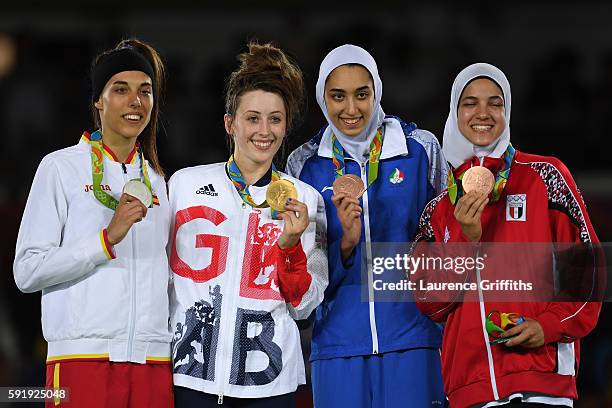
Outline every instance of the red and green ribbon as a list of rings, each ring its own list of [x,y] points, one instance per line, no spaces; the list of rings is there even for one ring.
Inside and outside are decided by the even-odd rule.
[[[382,149],[384,129],[381,125],[370,145],[369,159],[368,160],[369,165],[368,180],[368,188],[375,182],[378,176],[379,161]],[[345,175],[345,168],[344,149],[334,134],[332,132],[332,161],[335,169],[336,179],[344,175]]]
[[[101,186],[103,178],[104,170],[103,166],[104,148],[101,131],[97,130],[89,136],[89,143],[91,146],[91,157],[93,186],[93,190],[95,198],[108,208],[115,210],[118,205],[118,200],[106,192],[102,190]],[[143,181],[149,190],[152,191],[151,185],[145,160],[142,150],[139,148],[141,170]]]
[[[492,195],[492,202],[496,202],[500,199],[509,177],[513,159],[516,152],[512,145],[509,145],[503,155],[503,162],[502,166],[495,175],[495,180]],[[457,201],[464,193],[463,189],[460,183],[456,182],[452,169],[448,173],[448,192],[451,203],[455,205]],[[461,182],[463,175],[463,173],[458,178]]]

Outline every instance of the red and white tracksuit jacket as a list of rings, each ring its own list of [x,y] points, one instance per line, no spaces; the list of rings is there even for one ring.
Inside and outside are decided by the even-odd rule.
[[[487,301],[487,292],[480,291],[471,301],[457,302],[428,302],[426,293],[416,293],[418,308],[433,320],[446,323],[443,340],[442,357],[444,385],[452,407],[461,408],[503,399],[517,393],[543,395],[573,399],[577,398],[576,382],[581,338],[588,334],[596,325],[601,305],[597,302],[505,302]],[[482,243],[551,243],[599,243],[587,214],[584,202],[569,171],[564,164],[555,158],[532,155],[516,151],[508,181],[499,201],[488,203],[482,214]],[[545,337],[545,345],[535,349],[489,345],[483,322],[487,313],[493,310],[517,313],[537,320],[542,326]],[[422,215],[417,240],[448,243],[467,242],[453,213],[455,208],[451,203],[446,191],[428,204]],[[502,164],[502,159],[486,158],[482,164],[495,174]],[[454,171],[456,178],[471,166],[481,164],[475,156]],[[417,272],[416,277],[424,277],[422,270]]]
[[[326,222],[323,199],[318,192],[303,182],[282,173],[281,177],[294,183],[300,201],[307,205],[310,224],[295,247],[281,250],[276,243],[283,230],[283,220],[272,220],[270,208],[254,208],[244,203],[225,171],[225,162],[184,169],[174,174],[169,183],[169,197],[172,217],[170,255],[170,267],[174,273],[171,294],[171,319],[175,337],[173,349],[174,384],[207,393],[233,397],[256,398],[283,394],[295,391],[298,385],[305,383],[305,372],[298,329],[294,319],[305,319],[322,300],[328,281],[325,241]],[[267,186],[250,186],[249,190],[256,204],[264,201]]]

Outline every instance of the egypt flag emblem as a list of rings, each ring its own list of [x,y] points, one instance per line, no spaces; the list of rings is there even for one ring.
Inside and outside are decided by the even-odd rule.
[[[395,168],[395,169],[391,175],[390,174],[389,181],[393,184],[398,184],[404,181],[404,173],[400,170],[397,168]]]
[[[506,221],[526,221],[526,194],[518,194],[514,195],[508,195],[506,201],[507,199],[506,208]]]

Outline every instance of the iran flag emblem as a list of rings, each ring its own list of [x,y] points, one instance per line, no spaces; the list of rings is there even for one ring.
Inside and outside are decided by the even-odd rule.
[[[395,168],[395,169],[389,178],[389,181],[393,184],[398,184],[404,181],[404,173],[400,170],[397,168]]]

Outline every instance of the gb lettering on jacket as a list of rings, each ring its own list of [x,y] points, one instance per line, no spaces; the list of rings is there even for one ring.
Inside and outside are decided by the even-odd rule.
[[[176,216],[170,262],[172,270],[177,274],[198,283],[204,283],[223,274],[228,266],[228,249],[236,243],[230,243],[230,238],[224,235],[216,234],[200,233],[205,222],[209,223],[203,230],[210,231],[210,222],[215,227],[222,227],[227,218],[221,211],[205,206],[195,206],[178,211]],[[276,243],[282,232],[280,226],[272,222],[262,222],[261,211],[255,209],[249,214],[248,225],[243,250],[232,256],[229,263],[237,266],[241,264],[240,297],[265,300],[283,300],[278,289],[277,269],[278,255]],[[191,248],[183,252],[191,254],[191,259],[186,260],[181,257],[179,248],[183,245],[182,240],[190,240],[195,235],[195,248],[200,250],[194,252]],[[241,263],[236,262],[235,256],[239,256],[243,254]],[[194,228],[191,224],[199,226]],[[186,242],[187,248],[190,242]]]
[[[232,328],[231,361],[230,385],[261,385],[268,384],[277,378],[283,366],[283,354],[280,347],[273,341],[276,324],[271,312],[256,302],[273,300],[284,301],[278,288],[277,269],[278,255],[276,243],[282,231],[274,222],[263,220],[261,210],[252,210],[248,215],[246,236],[235,234],[230,225],[224,225],[229,218],[218,209],[200,205],[176,211],[170,260],[170,266],[177,275],[202,285],[199,294],[201,298],[187,308],[184,319],[180,319],[174,328],[173,364],[175,373],[215,381],[215,358],[219,345],[229,333],[223,334],[224,320],[231,322],[233,316],[222,316],[222,305],[226,302],[236,302],[240,306],[235,309],[236,324]],[[261,370],[248,371],[247,356],[254,351],[261,352],[268,364],[261,364]],[[246,302],[233,297],[234,279],[239,276],[239,298],[252,299]],[[249,303],[253,308],[244,308]],[[253,332],[254,326],[261,329]]]

